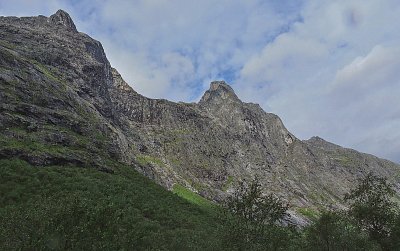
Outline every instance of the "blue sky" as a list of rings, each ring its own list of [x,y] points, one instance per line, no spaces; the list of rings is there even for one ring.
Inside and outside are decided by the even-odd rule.
[[[296,1],[271,0],[267,1],[247,0],[204,0],[200,1],[176,0],[149,0],[133,1],[111,0],[92,1],[30,0],[0,1],[0,15],[27,16],[44,15],[48,16],[60,9],[64,9],[72,16],[79,31],[85,32],[101,42],[111,63],[135,90],[148,97],[190,102],[197,102],[211,81],[224,79],[229,82],[242,100],[259,104],[267,111],[279,115],[288,129],[302,140],[317,135],[332,142],[395,161],[400,163],[400,25],[400,0],[344,0]]]

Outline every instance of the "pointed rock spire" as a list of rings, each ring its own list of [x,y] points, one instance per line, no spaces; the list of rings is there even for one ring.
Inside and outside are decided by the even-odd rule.
[[[60,9],[54,14],[49,17],[49,21],[52,23],[59,25],[62,25],[72,30],[77,32],[76,26],[75,25],[72,19],[68,13],[63,10]]]
[[[200,103],[204,103],[212,101],[216,99],[221,101],[226,100],[236,101],[240,101],[238,97],[236,95],[233,89],[224,81],[212,81],[210,85],[210,89],[206,91],[200,101]]]

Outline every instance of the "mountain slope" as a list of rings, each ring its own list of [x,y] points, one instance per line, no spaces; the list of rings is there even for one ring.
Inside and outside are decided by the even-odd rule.
[[[165,100],[149,99],[135,92],[110,65],[99,42],[78,31],[68,14],[61,10],[48,18],[43,16],[22,18],[0,16],[0,158],[7,159],[17,157],[35,166],[68,165],[94,168],[110,173],[115,172],[112,163],[116,161],[136,169],[168,189],[181,185],[214,201],[219,201],[232,191],[238,181],[258,176],[265,190],[276,194],[287,200],[293,208],[311,207],[316,209],[332,205],[343,206],[341,198],[352,186],[355,179],[371,171],[382,176],[389,177],[400,194],[400,165],[349,149],[340,148],[317,138],[302,142],[287,130],[278,116],[263,111],[259,105],[241,102],[230,86],[221,81],[212,82],[210,88],[198,103],[176,103]]]
[[[2,250],[165,250],[214,250],[223,248],[220,232],[222,225],[213,209],[205,206],[196,206],[169,192],[130,168],[118,165],[113,166],[115,173],[111,175],[91,169],[68,166],[34,167],[21,160],[12,159],[8,160],[0,160],[1,181],[0,190],[0,246]]]

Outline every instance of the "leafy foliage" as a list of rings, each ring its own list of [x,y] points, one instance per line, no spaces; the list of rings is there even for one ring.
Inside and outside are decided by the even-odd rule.
[[[367,231],[371,239],[378,242],[384,250],[391,250],[390,237],[391,237],[394,223],[398,214],[396,203],[392,201],[395,191],[385,178],[375,176],[370,172],[365,178],[359,181],[359,185],[346,196],[345,199],[351,202],[349,213],[355,220],[357,220],[362,229]]]
[[[234,194],[228,199],[225,205],[225,211],[223,212],[227,229],[225,239],[226,244],[230,249],[245,250],[288,250],[296,239],[296,232],[292,229],[288,227],[287,228],[277,225],[287,214],[288,205],[284,203],[278,198],[271,194],[263,194],[260,184],[256,178],[250,183],[240,182],[238,187]]]
[[[242,181],[239,185],[233,196],[228,199],[226,207],[233,214],[249,222],[256,223],[259,230],[261,231],[265,225],[271,225],[282,219],[286,216],[286,212],[288,208],[288,205],[283,203],[280,199],[271,194],[265,195],[262,190],[261,185],[256,178],[249,184]]]
[[[324,212],[316,222],[306,229],[306,242],[308,250],[400,250],[400,236],[399,231],[400,221],[399,206],[392,200],[395,193],[392,187],[385,178],[377,177],[371,173],[362,179],[360,179],[358,185],[345,196],[345,200],[349,202],[350,207],[349,210],[341,212]]]
[[[306,235],[307,250],[323,251],[346,250],[380,250],[378,245],[368,239],[368,235],[364,232],[350,219],[344,214],[340,212],[328,212],[323,213],[317,221],[304,231]]]

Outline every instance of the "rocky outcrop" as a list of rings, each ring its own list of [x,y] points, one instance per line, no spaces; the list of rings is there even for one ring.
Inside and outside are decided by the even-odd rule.
[[[222,81],[214,81],[198,103],[176,103],[165,100],[149,99],[135,92],[110,65],[100,43],[86,35],[78,32],[70,16],[61,10],[48,18],[43,16],[26,18],[0,17],[0,158],[20,158],[38,166],[58,164],[90,167],[109,172],[115,171],[112,163],[116,161],[130,165],[169,189],[178,183],[212,200],[218,201],[234,190],[238,181],[258,176],[266,191],[275,193],[288,201],[296,215],[296,208],[342,206],[342,197],[353,185],[355,179],[371,171],[379,175],[388,177],[398,188],[400,168],[397,164],[335,145],[318,138],[301,141],[287,130],[278,116],[266,112],[258,105],[241,101],[230,86]]]
[[[69,14],[62,10],[58,10],[57,12],[49,17],[49,22],[50,22],[57,25],[62,25],[69,29],[73,30],[73,31],[77,32],[76,26],[75,25]]]

